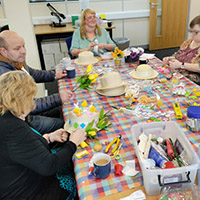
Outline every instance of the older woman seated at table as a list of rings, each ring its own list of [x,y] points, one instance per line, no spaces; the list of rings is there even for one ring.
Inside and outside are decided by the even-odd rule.
[[[98,50],[100,50],[100,54],[101,53],[109,51],[112,51],[116,45],[115,44],[111,39],[107,31],[102,27],[100,27],[97,23],[96,12],[90,9],[87,9],[83,11],[81,19],[81,23],[80,28],[74,31],[72,40],[72,44],[70,50],[72,55],[77,57],[79,53],[85,51],[91,51],[95,54],[93,55],[97,55],[99,54]]]
[[[196,17],[190,22],[190,31],[192,35],[191,34],[191,39],[186,40],[180,47],[180,48],[177,53],[174,54],[174,56],[168,57],[163,58],[164,63],[169,65],[171,69],[179,69],[180,72],[187,77],[193,81],[199,84],[200,84],[200,15]]]
[[[69,136],[69,140],[67,142],[68,134],[64,129],[60,129],[54,132],[41,136],[39,132],[25,122],[25,118],[30,111],[34,108],[34,99],[37,89],[36,85],[32,77],[24,72],[18,71],[11,71],[0,76],[0,127],[1,131],[0,138],[0,175],[1,179],[0,190],[0,199],[11,199],[20,200],[24,199],[33,200],[57,200],[74,199],[75,194],[71,194],[67,187],[70,187],[69,181],[56,178],[55,173],[61,168],[70,162],[75,151],[78,145],[85,139],[86,135],[85,131],[79,130]],[[50,151],[48,143],[55,142],[55,141],[63,143],[63,144],[59,151],[53,154]],[[76,184],[74,180],[74,184],[76,188]]]

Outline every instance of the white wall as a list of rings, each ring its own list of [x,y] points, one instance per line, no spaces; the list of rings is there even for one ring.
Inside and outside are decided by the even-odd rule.
[[[100,2],[96,1],[89,2],[89,6],[93,9],[98,13],[107,13],[107,18],[112,20],[114,25],[117,28],[113,30],[113,37],[128,37],[131,42],[130,44],[134,46],[144,45],[148,45],[149,41],[149,0],[124,0],[124,5],[122,5],[122,1],[118,0],[111,0],[109,1],[105,0]],[[34,23],[35,23],[45,17],[49,19],[50,15],[50,11],[46,5],[46,3],[32,3],[34,4],[29,4],[32,17],[34,18]],[[70,15],[80,14],[80,9],[79,2],[67,2],[67,4],[61,2],[56,3],[51,3],[56,9],[65,14],[69,15],[68,20],[70,19]],[[188,20],[189,22],[195,16],[200,14],[200,0],[190,0],[190,7],[189,11]],[[0,18],[4,18],[4,14],[0,5]],[[130,13],[125,13],[122,11],[127,11]],[[123,16],[126,19],[122,20]],[[1,27],[1,20],[0,25]]]
[[[41,69],[38,51],[36,40],[35,36],[34,29],[32,22],[32,17],[30,13],[29,6],[27,0],[20,0],[16,1],[10,0],[3,0],[3,1],[5,16],[7,16],[7,19],[9,26],[10,29],[16,32],[21,36],[22,36],[25,41],[26,51],[27,49],[26,61],[28,65],[37,69]],[[38,87],[38,91],[37,96],[44,96],[44,84],[39,84]],[[16,10],[23,10],[23,12],[16,12]]]

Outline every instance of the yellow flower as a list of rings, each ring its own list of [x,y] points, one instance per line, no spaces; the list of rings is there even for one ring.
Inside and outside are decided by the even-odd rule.
[[[86,72],[89,73],[91,72],[93,66],[91,64],[87,66]]]
[[[91,80],[95,79],[95,76],[91,74],[89,76],[90,81]]]
[[[86,107],[87,105],[87,101],[85,99],[81,105],[82,107]]]
[[[92,68],[93,66],[94,65],[90,64],[89,63],[88,68]]]
[[[88,144],[87,143],[83,141],[83,142],[80,143],[81,148],[84,148],[88,146]]]
[[[78,108],[74,108],[74,113],[76,113],[76,114],[80,112],[80,109]]]
[[[115,47],[114,51],[116,52],[120,49],[118,47]]]
[[[118,54],[123,55],[124,55],[124,52],[120,50],[119,49]]]
[[[88,134],[92,136],[95,136],[96,135],[96,131],[89,131]]]
[[[90,82],[93,83],[97,82],[96,81],[96,79],[94,79]]]
[[[115,51],[112,55],[113,57],[117,57],[117,53]]]
[[[98,76],[97,72],[96,74],[95,72],[94,77],[97,78]]]
[[[96,112],[97,111],[94,105],[92,105],[90,109],[91,112]]]

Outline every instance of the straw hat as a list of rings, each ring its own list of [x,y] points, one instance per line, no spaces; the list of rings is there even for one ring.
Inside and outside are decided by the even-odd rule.
[[[86,65],[93,64],[99,61],[98,60],[98,59],[94,57],[94,54],[92,52],[88,51],[83,51],[85,52],[81,52],[78,56],[78,57],[75,61],[76,64],[81,65]]]
[[[158,72],[152,69],[150,65],[144,64],[140,65],[139,65],[136,70],[131,71],[130,75],[134,78],[139,79],[152,79],[158,76]]]
[[[127,88],[126,84],[123,83],[121,79],[120,74],[117,72],[109,72],[100,78],[100,82],[101,84],[97,86],[96,91],[98,94],[106,96],[119,96],[125,93]]]

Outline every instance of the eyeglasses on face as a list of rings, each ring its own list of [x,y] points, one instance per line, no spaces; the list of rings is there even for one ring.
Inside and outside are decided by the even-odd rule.
[[[200,31],[190,30],[191,29],[187,30],[192,34],[194,33],[196,36]]]
[[[89,21],[93,19],[96,19],[96,16],[94,15],[84,18]]]

